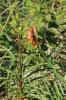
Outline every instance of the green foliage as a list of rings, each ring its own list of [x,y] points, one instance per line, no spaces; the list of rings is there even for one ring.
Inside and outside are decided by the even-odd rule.
[[[65,68],[66,65],[64,61],[66,61],[66,56],[65,58],[66,52],[66,40],[66,36],[65,34],[66,30],[64,26],[65,24],[66,26],[66,18],[64,21],[65,16],[66,6],[65,7],[66,4],[65,0],[50,0],[52,1],[46,0],[24,0],[20,1],[16,0],[9,0],[3,1],[1,0],[0,3],[0,88],[2,88],[3,84],[6,92],[7,92],[7,100],[9,100],[9,98],[16,98],[13,100],[17,100],[21,97],[25,100],[27,97],[27,100],[36,100],[34,99],[41,100],[66,100],[66,95],[65,91],[66,84],[66,80],[64,80]],[[32,28],[33,31],[33,25],[36,25],[37,27],[38,33],[35,35],[38,42],[38,45],[35,49],[31,42],[28,41],[28,30]],[[20,73],[22,76],[22,94],[20,91]],[[20,32],[20,46],[21,54],[19,54],[19,48],[18,44],[19,42],[18,35]],[[19,61],[21,60],[22,64],[22,70],[20,69],[20,65]],[[61,11],[63,13],[60,15]]]

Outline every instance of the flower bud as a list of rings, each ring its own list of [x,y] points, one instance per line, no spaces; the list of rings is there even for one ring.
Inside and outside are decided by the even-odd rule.
[[[32,44],[34,47],[35,48],[37,48],[38,44],[38,42],[35,35],[33,35]]]
[[[32,41],[33,36],[33,32],[32,29],[29,29],[28,32],[28,40],[31,41]]]
[[[35,25],[33,25],[34,34],[37,34],[37,26]]]

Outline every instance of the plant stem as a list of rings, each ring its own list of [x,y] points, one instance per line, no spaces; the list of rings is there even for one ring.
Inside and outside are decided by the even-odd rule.
[[[20,89],[20,93],[22,96],[22,65],[21,54],[20,41],[20,33],[18,31],[18,42],[19,54],[19,60],[20,72],[20,76],[19,74],[20,80],[20,87],[19,85]],[[20,97],[20,100],[22,100],[22,97]]]
[[[20,35],[20,33],[18,29],[18,27],[15,28],[17,28],[18,38],[18,46],[19,58],[19,63],[20,71],[19,75],[20,85],[19,84],[20,92],[20,100],[23,100],[21,94],[22,96],[22,64],[21,53],[22,55],[21,48]],[[18,6],[16,4],[16,16],[18,13]],[[18,22],[18,18],[16,18],[17,23],[20,24]]]

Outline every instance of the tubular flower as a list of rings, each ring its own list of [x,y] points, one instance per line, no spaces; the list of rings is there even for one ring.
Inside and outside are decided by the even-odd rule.
[[[28,32],[28,41],[32,41],[33,37],[33,33],[32,29],[29,29]]]
[[[35,35],[33,35],[32,44],[34,47],[35,48],[37,48],[38,44],[38,42]]]
[[[37,34],[37,26],[35,25],[33,25],[34,34]]]

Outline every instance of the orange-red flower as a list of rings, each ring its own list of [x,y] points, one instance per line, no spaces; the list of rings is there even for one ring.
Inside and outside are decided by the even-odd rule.
[[[32,29],[29,29],[28,32],[28,40],[31,41],[32,41],[33,37],[33,33]]]
[[[37,34],[37,26],[35,25],[33,25],[33,28],[34,34]]]
[[[35,35],[33,35],[32,44],[34,47],[35,48],[37,48],[38,44],[38,43],[37,39]]]
[[[37,26],[35,25],[33,25],[33,30],[31,29],[28,30],[28,43],[31,42],[33,43],[31,44],[35,47],[33,48],[37,48],[38,44],[37,38],[36,38],[35,34],[37,34]]]

